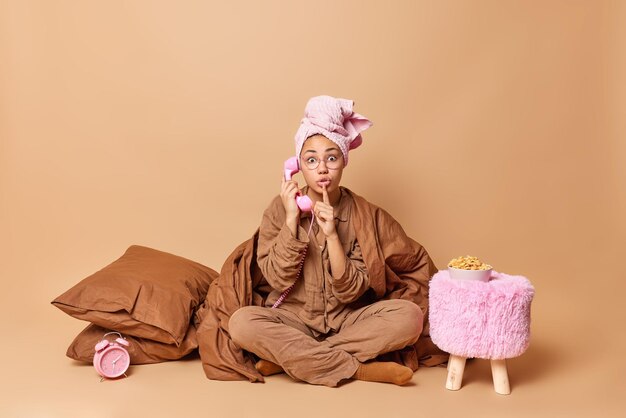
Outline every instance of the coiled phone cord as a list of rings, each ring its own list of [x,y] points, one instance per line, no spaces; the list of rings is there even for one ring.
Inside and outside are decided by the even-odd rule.
[[[304,248],[304,249],[302,254],[295,281],[291,286],[284,291],[272,306],[272,309],[278,307],[284,300],[290,292],[295,286],[301,274],[303,267],[306,255],[308,248],[308,246]],[[311,219],[311,223],[308,230],[307,235],[309,237],[315,220],[314,212],[311,212],[312,217]]]

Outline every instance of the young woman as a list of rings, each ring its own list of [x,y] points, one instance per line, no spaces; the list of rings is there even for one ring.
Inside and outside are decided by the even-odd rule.
[[[414,345],[423,331],[428,280],[436,270],[423,248],[405,235],[403,230],[391,216],[340,185],[343,171],[348,162],[348,151],[362,144],[361,132],[371,126],[371,121],[352,111],[353,101],[325,96],[310,98],[296,138],[296,153],[306,186],[300,190],[296,181],[283,178],[280,193],[265,210],[258,234],[256,261],[271,290],[263,306],[243,306],[233,313],[228,323],[228,333],[236,344],[259,357],[256,368],[264,376],[284,371],[293,378],[315,384],[335,386],[344,379],[358,379],[404,385],[412,379],[413,369],[399,363],[374,361],[378,355]],[[310,197],[312,211],[301,210],[295,201],[299,194]]]

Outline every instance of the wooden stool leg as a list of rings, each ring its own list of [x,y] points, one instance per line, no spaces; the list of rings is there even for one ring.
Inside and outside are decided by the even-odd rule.
[[[446,388],[450,390],[459,390],[461,386],[463,377],[464,369],[466,361],[465,357],[450,355],[448,366],[448,371],[446,384]]]
[[[507,369],[506,360],[502,359],[503,360],[491,360],[491,367],[493,379],[494,387],[495,391],[499,394],[506,395],[510,394],[510,388]]]

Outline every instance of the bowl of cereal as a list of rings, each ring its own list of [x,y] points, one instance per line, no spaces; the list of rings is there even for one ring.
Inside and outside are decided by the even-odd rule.
[[[484,263],[476,257],[467,255],[452,259],[448,264],[448,270],[449,274],[452,279],[466,280],[470,280],[488,282],[492,272],[492,266]]]

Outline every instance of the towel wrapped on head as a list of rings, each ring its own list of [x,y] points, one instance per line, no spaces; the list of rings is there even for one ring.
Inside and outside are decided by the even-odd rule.
[[[304,142],[311,136],[321,134],[339,146],[344,158],[344,166],[348,163],[348,151],[361,145],[362,141],[361,132],[373,125],[364,115],[353,112],[354,101],[350,100],[323,95],[310,98],[305,108],[305,115],[295,136],[296,155],[299,159]]]

